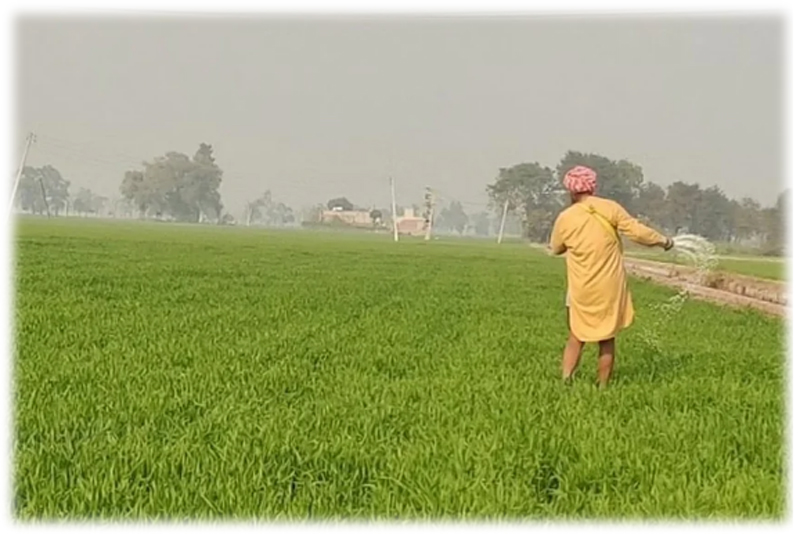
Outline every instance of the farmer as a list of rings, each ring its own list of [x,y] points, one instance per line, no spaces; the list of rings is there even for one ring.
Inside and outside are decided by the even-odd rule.
[[[565,174],[564,185],[571,196],[571,204],[558,215],[551,235],[550,250],[555,255],[566,254],[568,290],[566,300],[569,337],[563,354],[562,379],[569,384],[578,365],[584,344],[597,342],[599,346],[598,384],[602,389],[607,385],[612,373],[615,354],[615,336],[633,323],[634,311],[624,269],[620,233],[645,246],[660,246],[667,250],[673,248],[672,240],[645,226],[629,215],[624,208],[614,201],[594,196],[596,189],[596,173],[587,167],[577,166]]]

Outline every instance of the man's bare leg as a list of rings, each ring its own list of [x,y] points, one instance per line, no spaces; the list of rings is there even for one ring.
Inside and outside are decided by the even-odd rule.
[[[562,364],[562,379],[566,382],[570,382],[579,364],[584,343],[579,340],[571,332],[564,350]]]
[[[603,389],[607,386],[612,374],[615,355],[615,339],[611,339],[599,342],[598,376],[598,386]]]

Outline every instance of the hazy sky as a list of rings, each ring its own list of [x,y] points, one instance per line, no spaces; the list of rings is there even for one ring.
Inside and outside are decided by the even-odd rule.
[[[225,173],[221,190],[226,209],[239,215],[245,202],[270,188],[274,197],[298,208],[343,194],[359,205],[389,205],[388,175],[396,176],[399,203],[420,202],[426,184],[476,210],[486,203],[484,189],[502,167],[533,160],[554,167],[567,150],[593,151],[614,159],[628,158],[643,167],[646,179],[664,185],[677,180],[719,185],[734,197],[750,196],[771,205],[784,185],[783,106],[783,25],[779,19],[579,18],[383,18],[250,19],[209,17],[201,18],[21,19],[17,27],[18,139],[33,129],[39,136],[27,164],[54,164],[73,184],[115,197],[124,171],[173,149],[192,155],[200,142],[210,142]]]

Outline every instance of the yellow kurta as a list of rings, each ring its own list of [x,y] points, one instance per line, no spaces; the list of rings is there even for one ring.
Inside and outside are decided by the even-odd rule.
[[[619,332],[633,323],[634,311],[620,247],[607,228],[593,215],[580,206],[572,205],[560,213],[556,220],[551,237],[550,249],[556,254],[566,253],[570,328],[575,337],[584,342],[595,342],[614,338]],[[580,203],[589,205],[609,222],[621,234],[642,245],[652,246],[665,243],[667,239],[659,233],[645,226],[629,215],[622,206],[611,200],[591,196],[583,199]]]

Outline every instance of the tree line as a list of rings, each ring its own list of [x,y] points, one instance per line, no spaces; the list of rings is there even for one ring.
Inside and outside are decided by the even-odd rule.
[[[597,154],[568,151],[554,169],[537,163],[521,163],[509,168],[501,168],[493,183],[488,184],[486,190],[493,209],[499,211],[508,200],[509,209],[520,219],[525,236],[533,241],[546,242],[557,214],[567,205],[569,199],[559,179],[574,165],[582,165],[592,168],[597,173],[598,195],[615,200],[633,215],[653,227],[669,234],[689,233],[701,235],[711,241],[752,245],[769,254],[780,254],[784,252],[785,230],[788,214],[789,191],[783,191],[773,206],[762,206],[751,198],[731,199],[717,186],[702,188],[699,184],[682,181],[673,182],[665,188],[652,182],[645,182],[642,167],[627,160],[614,160]]]
[[[122,210],[129,215],[137,214],[141,217],[167,217],[178,221],[197,222],[203,219],[221,220],[222,206],[219,190],[223,173],[214,161],[212,146],[203,143],[192,158],[177,152],[169,152],[164,155],[142,163],[142,169],[126,171],[120,184],[121,198],[113,204],[121,203]],[[109,211],[111,201],[106,197],[95,194],[87,188],[80,188],[76,195],[70,195],[70,184],[57,169],[49,164],[39,168],[29,166],[23,167],[14,204],[24,212],[35,214],[63,215],[70,211],[76,214],[98,214]]]
[[[50,165],[39,167],[24,166],[14,204],[24,212],[40,215],[46,214],[56,216],[69,213],[82,215],[119,214],[129,217],[164,219],[186,222],[213,222],[221,224],[232,224],[235,217],[224,212],[219,189],[222,182],[223,170],[216,164],[211,144],[201,143],[192,157],[174,150],[141,164],[141,168],[125,171],[119,186],[120,197],[113,201],[86,188],[80,188],[74,197],[70,192],[70,184],[57,169]],[[246,204],[244,219],[249,223],[279,225],[289,224],[295,220],[291,208],[284,204],[273,201],[270,191],[265,191],[261,196]]]
[[[16,207],[27,213],[42,215],[48,214],[55,216],[66,214],[70,212],[81,215],[100,215],[107,211],[111,200],[107,197],[96,194],[89,189],[81,187],[73,197],[70,191],[71,183],[62,176],[58,169],[50,165],[39,167],[24,166],[17,191],[15,201]]]
[[[488,209],[469,215],[460,202],[453,200],[435,207],[434,226],[438,231],[462,234],[468,231],[487,236],[496,233],[504,204],[508,202],[507,232],[521,234],[532,241],[547,242],[556,215],[567,205],[568,197],[559,180],[574,165],[586,165],[598,173],[598,194],[616,201],[644,222],[668,234],[695,233],[714,241],[759,247],[766,254],[784,253],[785,226],[788,221],[789,191],[784,191],[772,206],[762,206],[751,198],[731,199],[717,186],[702,188],[696,183],[677,181],[665,187],[646,181],[641,167],[627,160],[614,160],[597,154],[568,151],[554,169],[534,161],[500,169],[493,182],[486,186]],[[185,222],[213,222],[232,225],[236,218],[224,212],[219,190],[223,174],[214,157],[212,145],[201,143],[193,156],[173,151],[142,163],[142,168],[125,171],[120,184],[120,199],[113,201],[82,187],[73,198],[70,193],[70,183],[51,165],[24,168],[14,204],[27,213],[59,215],[67,212],[88,215],[121,210],[127,216],[168,219]],[[323,209],[353,210],[355,206],[345,197],[335,198],[297,214],[287,205],[274,199],[269,189],[247,204],[240,220],[245,223],[278,226],[318,220]],[[369,213],[375,225],[384,225],[391,220],[391,210],[372,206]],[[412,205],[416,213],[421,213],[420,206]],[[398,206],[398,214],[403,214],[403,206]]]

